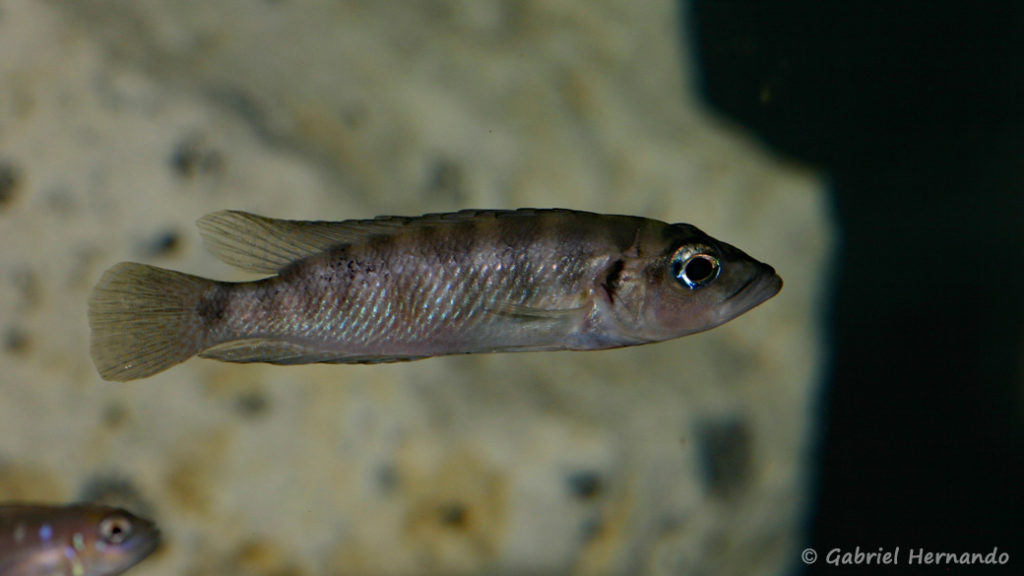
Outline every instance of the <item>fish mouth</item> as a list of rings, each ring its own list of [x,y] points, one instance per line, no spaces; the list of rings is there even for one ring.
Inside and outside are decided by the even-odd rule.
[[[776,295],[781,289],[783,285],[782,279],[771,266],[764,264],[759,264],[759,270],[722,301],[722,317],[726,320],[731,319],[755,307]]]
[[[728,301],[733,299],[736,296],[741,293],[757,279],[757,277],[751,277],[745,281],[742,285],[730,294],[724,298],[724,301]]]
[[[137,536],[139,539],[131,548],[125,551],[125,558],[124,569],[126,570],[140,563],[156,551],[162,546],[163,537],[161,532],[156,525],[148,521],[144,521],[144,530]]]

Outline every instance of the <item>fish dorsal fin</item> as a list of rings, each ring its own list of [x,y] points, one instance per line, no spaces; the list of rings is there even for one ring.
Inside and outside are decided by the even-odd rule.
[[[245,270],[261,273],[276,273],[293,262],[322,252],[335,246],[360,242],[371,236],[391,234],[404,224],[403,219],[355,220],[338,222],[318,221],[297,221],[268,218],[240,211],[219,211],[204,216],[196,222],[204,242],[215,256],[227,263]]]
[[[207,214],[198,220],[197,225],[205,244],[222,261],[245,270],[260,273],[276,273],[293,262],[322,252],[338,245],[360,243],[371,237],[394,234],[416,227],[428,227],[493,218],[528,217],[543,213],[564,211],[557,209],[471,210],[432,214],[416,217],[384,216],[371,219],[338,221],[299,221],[274,219],[239,211],[227,210]]]

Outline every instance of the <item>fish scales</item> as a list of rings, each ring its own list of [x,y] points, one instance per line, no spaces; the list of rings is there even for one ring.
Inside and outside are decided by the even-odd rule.
[[[235,304],[225,312],[226,322],[212,329],[219,339],[289,336],[328,345],[336,343],[355,355],[372,355],[380,346],[403,345],[406,354],[435,355],[455,347],[487,349],[497,346],[544,346],[543,328],[554,328],[552,321],[533,328],[530,332],[509,332],[504,329],[522,323],[513,316],[487,313],[514,305],[544,310],[579,309],[585,296],[584,278],[593,277],[621,247],[614,246],[606,225],[586,233],[561,233],[558,227],[541,223],[524,230],[517,228],[512,218],[464,222],[444,228],[420,228],[403,235],[385,237],[360,245],[340,246],[284,269],[275,283],[218,286],[217,290],[235,292],[225,300]],[[381,322],[381,310],[392,309],[391,322]]]
[[[674,338],[720,325],[776,294],[782,282],[770,267],[686,224],[671,224],[634,216],[604,215],[560,209],[526,211],[468,211],[411,218],[393,217],[331,223],[276,220],[239,212],[219,212],[204,217],[199,223],[205,242],[225,261],[251,270],[277,273],[262,280],[240,283],[219,282],[139,264],[122,263],[104,274],[90,301],[93,358],[105,379],[129,379],[147,376],[195,355],[235,362],[307,363],[386,362],[449,354],[510,351],[611,348]]]

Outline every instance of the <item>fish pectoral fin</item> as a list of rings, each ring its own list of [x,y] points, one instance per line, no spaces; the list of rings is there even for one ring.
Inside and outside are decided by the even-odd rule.
[[[220,360],[225,362],[250,363],[258,362],[288,365],[336,361],[338,352],[330,352],[287,341],[263,338],[255,338],[232,341],[216,345],[200,353],[200,357]]]
[[[579,317],[588,306],[582,306],[570,308],[555,308],[553,309],[533,307],[519,304],[505,304],[498,307],[489,309],[489,312],[505,316],[517,318],[524,320],[547,321],[555,321],[564,322],[571,321]]]

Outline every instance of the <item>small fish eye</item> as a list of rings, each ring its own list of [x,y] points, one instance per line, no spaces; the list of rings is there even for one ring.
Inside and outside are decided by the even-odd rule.
[[[671,261],[671,271],[676,280],[692,290],[707,284],[717,278],[721,268],[720,262],[718,258],[706,252],[697,252],[691,247],[685,247],[676,251]]]
[[[131,536],[132,530],[132,521],[124,516],[116,515],[105,518],[101,523],[99,527],[100,535],[103,540],[110,544],[121,544]]]

